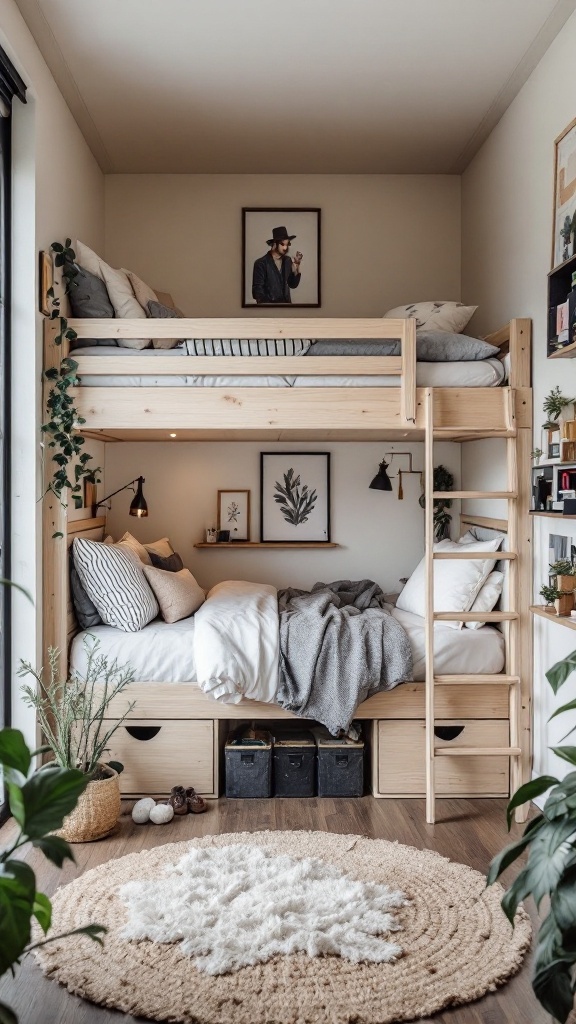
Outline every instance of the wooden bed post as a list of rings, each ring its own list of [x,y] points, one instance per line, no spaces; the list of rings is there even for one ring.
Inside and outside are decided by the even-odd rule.
[[[67,583],[66,510],[64,505],[52,491],[47,491],[43,498],[42,562],[43,570],[42,595],[42,650],[44,659],[50,646],[60,650],[60,668],[64,674],[66,667],[66,607]],[[54,339],[60,332],[60,320],[45,319],[44,324],[44,370],[59,367],[62,359],[68,354],[66,340],[60,345],[54,344]],[[51,456],[52,449],[43,449],[43,486],[44,492],[52,481],[54,468]],[[46,413],[47,402],[52,382],[43,380],[43,419]],[[55,533],[63,536],[54,538]]]
[[[401,412],[406,425],[411,426],[415,423],[416,417],[416,319],[411,317],[403,320],[404,328],[401,343],[402,368],[401,385]]]
[[[425,539],[426,570],[425,581],[425,711],[426,773],[426,820],[430,825],[435,822],[435,693],[434,654],[434,514],[434,503],[433,499],[434,485],[434,409],[433,389],[427,388],[425,394]]]

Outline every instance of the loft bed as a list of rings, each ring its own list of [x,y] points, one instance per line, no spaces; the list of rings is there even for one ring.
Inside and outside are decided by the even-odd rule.
[[[531,585],[528,466],[531,447],[531,321],[517,318],[487,338],[508,364],[506,387],[417,387],[416,334],[413,320],[247,319],[237,320],[68,320],[79,341],[92,338],[273,339],[398,339],[400,356],[325,356],[304,360],[299,356],[196,356],[160,352],[154,358],[154,377],[208,377],[213,386],[192,388],[178,382],[169,387],[142,385],[145,352],[80,350],[73,354],[80,377],[90,382],[77,388],[74,403],[85,422],[83,434],[101,440],[164,440],[170,430],[183,440],[309,439],[350,440],[408,439],[425,441],[426,491],[426,683],[405,683],[360,704],[355,717],[372,723],[374,796],[426,796],[428,822],[435,821],[435,796],[504,796],[529,778],[531,758],[531,624],[529,612]],[[465,554],[440,556],[433,550],[433,439],[466,441],[492,437],[506,437],[508,485],[504,492],[450,491],[450,498],[506,498],[507,520],[461,515],[461,523],[508,531],[508,610],[481,614],[437,612],[433,607],[433,572],[437,557],[472,557]],[[160,766],[198,781],[197,789],[210,797],[218,796],[219,753],[231,721],[268,721],[293,717],[276,705],[244,700],[234,705],[216,703],[195,686],[143,680],[131,683],[130,698],[137,702],[130,726],[120,732],[115,757],[130,762],[138,745],[154,733]],[[44,500],[44,643],[66,653],[76,628],[69,616],[67,547],[77,535],[102,540],[106,520],[69,512],[50,493]],[[503,673],[434,675],[434,621],[445,618],[501,623],[507,649]],[[158,792],[159,769],[148,749],[122,777],[124,793],[132,795]],[[45,324],[45,370],[58,365],[69,349],[53,342],[60,328],[57,321]],[[273,375],[308,377],[301,387],[268,386]],[[256,374],[267,378],[265,386],[239,386],[237,379]],[[340,380],[336,386],[318,386],[318,376]],[[422,757],[411,763],[419,743]],[[374,378],[376,386],[365,386],[367,378]],[[52,539],[62,533],[67,542]],[[528,810],[517,811],[522,821]]]

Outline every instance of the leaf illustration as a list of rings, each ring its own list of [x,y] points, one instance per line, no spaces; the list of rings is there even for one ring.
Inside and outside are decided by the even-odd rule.
[[[283,476],[283,485],[276,480],[274,499],[279,506],[285,521],[294,526],[301,525],[307,521],[317,502],[317,490],[309,488],[308,484],[301,484],[300,475],[294,475],[294,469],[290,468]]]

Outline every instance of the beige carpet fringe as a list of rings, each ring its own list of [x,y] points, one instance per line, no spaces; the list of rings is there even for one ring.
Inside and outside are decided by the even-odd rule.
[[[486,889],[484,876],[467,866],[451,862],[437,854],[381,840],[319,832],[262,832],[209,836],[125,856],[89,871],[56,893],[53,899],[53,929],[58,933],[94,921],[110,928],[103,949],[81,936],[43,947],[37,954],[45,973],[61,982],[74,994],[136,1016],[182,1024],[387,1024],[429,1016],[446,1007],[473,1001],[504,982],[519,969],[530,942],[531,928],[526,912],[519,910],[513,931],[499,906],[503,891],[499,885]],[[412,903],[396,912],[403,930],[397,936],[405,954],[394,964],[353,964],[338,957],[308,958],[305,954],[277,957],[265,964],[216,977],[200,973],[176,945],[128,942],[119,937],[128,913],[117,896],[118,887],[129,880],[156,878],[165,864],[178,861],[191,847],[222,846],[245,843],[298,857],[313,856],[335,865],[355,879],[382,883],[403,891]]]

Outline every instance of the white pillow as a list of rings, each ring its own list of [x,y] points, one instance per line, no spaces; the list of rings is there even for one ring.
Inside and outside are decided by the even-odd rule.
[[[431,301],[410,304],[392,309],[385,314],[385,318],[415,318],[417,329],[425,328],[429,330],[446,331],[454,333],[462,332],[478,306],[466,306],[459,302],[449,301]]]
[[[205,601],[205,593],[188,569],[184,568],[176,573],[157,568],[145,566],[143,572],[158,601],[162,616],[166,622],[172,623],[188,617],[194,613]]]
[[[75,250],[78,263],[105,283],[116,318],[146,319],[146,313],[136,298],[127,274],[122,270],[113,269],[92,250],[81,242],[77,241]],[[151,339],[117,339],[118,346],[133,349],[140,350],[151,346]]]
[[[167,558],[174,554],[174,550],[167,536],[154,542],[144,544],[144,546],[147,552],[151,552],[163,558]]]
[[[436,611],[446,611],[463,612],[470,609],[485,580],[494,567],[496,559],[437,560],[434,564],[434,607]],[[399,596],[396,607],[424,617],[426,601],[425,594],[425,558],[423,558],[412,574]],[[500,544],[500,538],[493,540],[466,545],[476,551],[486,553],[496,551]],[[462,551],[462,544],[445,540],[434,545],[434,551]],[[457,620],[450,620],[441,625],[461,630],[463,623]]]
[[[502,592],[504,579],[504,573],[499,571],[494,571],[489,574],[470,609],[473,612],[489,612],[493,610],[499,599]],[[484,627],[485,622],[466,622],[465,626],[470,629],[479,629]]]
[[[128,632],[137,632],[158,615],[158,603],[143,573],[142,567],[137,558],[125,545],[112,545],[75,537],[73,544],[74,563],[84,588],[98,611],[104,623]]]

